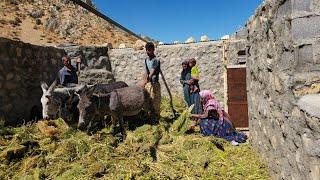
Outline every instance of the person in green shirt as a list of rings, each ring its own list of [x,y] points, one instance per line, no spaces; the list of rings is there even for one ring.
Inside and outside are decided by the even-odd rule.
[[[199,82],[200,74],[199,68],[196,65],[196,60],[193,58],[189,60],[189,65],[191,68],[191,78],[193,78],[189,81],[191,82],[190,89],[191,93],[198,92],[200,92]]]

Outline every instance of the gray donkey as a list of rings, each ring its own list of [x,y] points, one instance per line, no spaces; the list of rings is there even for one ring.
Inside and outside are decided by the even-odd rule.
[[[87,86],[78,86],[70,88],[62,87],[56,87],[57,84],[55,80],[49,87],[46,83],[42,82],[41,87],[43,91],[43,94],[41,98],[42,108],[42,114],[44,119],[54,119],[60,117],[69,122],[78,122],[79,112],[77,106],[79,101],[79,97],[76,93],[82,91]],[[109,93],[113,90],[119,88],[127,87],[128,85],[124,82],[118,82],[107,84],[99,84],[95,85],[95,93]]]
[[[78,127],[81,129],[85,129],[93,121],[101,116],[107,115],[111,115],[113,124],[113,127],[115,127],[116,123],[119,122],[123,138],[125,139],[126,135],[126,131],[124,125],[123,116],[131,116],[136,115],[142,110],[146,111],[152,115],[154,114],[154,109],[152,104],[151,99],[147,91],[143,88],[139,86],[132,86],[113,90],[110,94],[96,95],[93,94],[95,87],[85,88],[80,94],[80,100],[78,105],[79,113],[80,113]]]

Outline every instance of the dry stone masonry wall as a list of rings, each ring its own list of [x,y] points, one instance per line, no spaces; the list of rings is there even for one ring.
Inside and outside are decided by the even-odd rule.
[[[79,80],[81,84],[109,83],[114,81],[114,77],[111,71],[111,64],[108,57],[108,47],[95,47],[61,46],[57,48],[53,47],[43,47],[10,40],[4,38],[0,38],[0,120],[4,120],[8,124],[15,124],[24,122],[41,117],[41,105],[40,100],[42,93],[40,86],[40,81],[44,81],[48,84],[50,84],[58,77],[58,72],[63,65],[61,58],[67,53],[72,59],[73,65],[75,65],[75,58],[80,57],[82,61],[82,65]]]
[[[224,77],[223,48],[224,44],[230,45],[230,58],[236,56],[238,51],[237,47],[239,47],[239,41],[234,42],[224,43],[223,41],[217,41],[215,42],[208,42],[185,44],[158,46],[155,53],[161,62],[161,68],[164,74],[166,80],[171,90],[176,93],[182,94],[182,86],[179,81],[182,68],[181,67],[182,61],[194,58],[197,60],[197,64],[201,72],[200,85],[201,89],[209,89],[215,92],[217,99],[223,102],[224,96]],[[113,49],[109,51],[110,60],[113,68],[113,72],[117,80],[121,80],[129,83],[130,84],[137,84],[143,77],[145,70],[144,59],[146,58],[146,54],[144,50],[137,51],[127,48],[129,49]],[[162,92],[166,94],[166,91],[162,83]]]
[[[108,55],[108,47],[102,46],[91,47],[89,46],[74,46],[70,45],[68,46],[63,46],[59,47],[62,48],[66,51],[67,55],[71,57],[72,61],[72,63],[75,67],[76,63],[75,61],[77,58],[81,58],[81,72],[79,76],[79,83],[84,84],[108,83],[116,81],[115,80],[113,75],[111,72],[112,70],[110,61]]]
[[[64,54],[63,50],[58,49],[51,47],[41,47],[14,41],[3,38],[0,38],[0,119],[5,120],[9,124],[26,121],[40,114],[41,116],[41,107],[40,100],[42,92],[40,85],[40,81],[53,82],[59,69],[57,68],[62,66],[61,58]]]
[[[319,92],[320,68],[319,50],[320,24],[320,0],[268,0],[257,10],[255,15],[248,22],[248,42],[250,46],[249,55],[247,63],[247,80],[250,125],[250,134],[251,142],[255,148],[263,158],[267,160],[273,175],[274,179],[319,179],[320,175],[320,122],[319,118],[320,104]]]

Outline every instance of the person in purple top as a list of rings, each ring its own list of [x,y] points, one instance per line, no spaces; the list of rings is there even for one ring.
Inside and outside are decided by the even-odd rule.
[[[77,68],[71,65],[71,60],[69,56],[64,56],[62,59],[64,66],[59,72],[59,83],[63,86],[69,87],[72,86],[76,86],[74,85],[78,84],[78,75],[77,73],[80,66],[81,60],[80,58],[77,58],[76,63],[77,61]]]

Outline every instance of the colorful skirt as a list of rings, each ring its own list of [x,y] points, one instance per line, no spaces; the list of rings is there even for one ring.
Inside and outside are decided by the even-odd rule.
[[[223,120],[222,121],[211,119],[201,119],[200,122],[200,130],[203,135],[208,136],[212,135],[217,137],[222,138],[228,141],[230,141],[234,140],[237,142],[242,143],[246,142],[247,138],[247,137],[244,133],[238,132],[234,129],[233,128],[231,124],[227,121]]]

